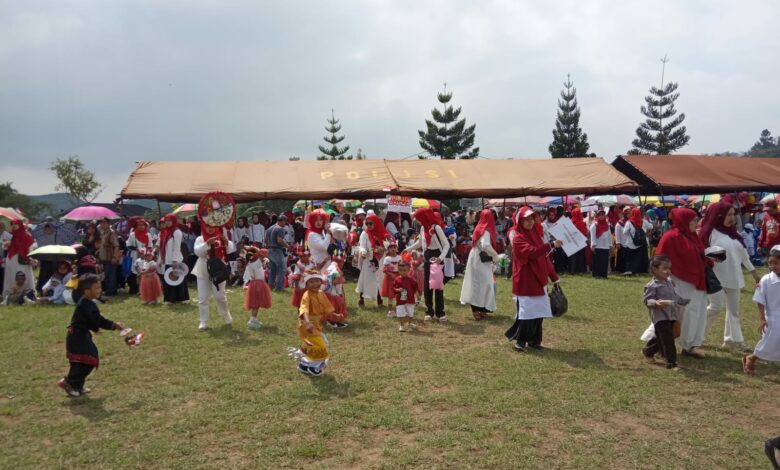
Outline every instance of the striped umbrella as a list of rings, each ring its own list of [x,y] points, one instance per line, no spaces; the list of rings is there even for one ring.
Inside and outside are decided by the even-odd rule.
[[[419,198],[412,198],[412,209],[427,208],[438,209],[442,206],[439,201],[427,199]]]
[[[190,216],[197,215],[198,211],[198,205],[191,203],[186,203],[176,208],[172,213],[180,217],[185,217]]]

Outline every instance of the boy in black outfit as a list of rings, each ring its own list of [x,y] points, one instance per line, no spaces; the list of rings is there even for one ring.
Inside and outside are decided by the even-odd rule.
[[[103,318],[94,299],[100,298],[102,290],[100,278],[93,274],[85,274],[79,278],[79,289],[82,294],[73,314],[66,338],[66,356],[70,362],[70,369],[68,375],[57,382],[58,386],[65,391],[69,397],[78,397],[91,391],[83,386],[86,378],[99,364],[98,350],[92,339],[91,331],[98,332],[99,329],[118,330],[125,328],[122,324]]]

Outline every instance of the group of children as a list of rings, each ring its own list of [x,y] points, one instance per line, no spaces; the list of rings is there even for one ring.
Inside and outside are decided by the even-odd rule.
[[[331,260],[322,271],[315,270],[308,251],[302,248],[290,279],[293,290],[291,302],[297,313],[297,331],[302,346],[291,354],[298,360],[298,371],[314,376],[321,376],[329,360],[328,342],[322,327],[345,328],[347,313],[344,295],[343,253],[331,250]],[[89,332],[101,329],[122,329],[123,325],[103,318],[94,300],[101,296],[100,278],[92,273],[78,277],[79,299],[70,324],[66,340],[67,356],[70,362],[70,372],[57,383],[72,398],[89,392],[84,386],[84,380],[99,363],[98,352]],[[655,355],[660,353],[668,369],[679,370],[675,341],[680,319],[679,309],[689,301],[679,296],[671,277],[671,260],[665,256],[656,256],[651,261],[652,280],[645,286],[643,299],[656,332],[641,351],[648,362],[655,362]],[[780,244],[771,249],[768,259],[769,272],[758,283],[753,299],[759,309],[759,331],[762,336],[753,353],[743,356],[743,371],[748,374],[754,374],[756,360],[780,361]],[[416,301],[423,288],[418,272],[422,262],[420,254],[399,256],[395,244],[390,244],[382,263],[384,276],[380,294],[390,301],[391,310],[387,314],[398,319],[400,332],[417,327],[413,322]],[[255,330],[263,326],[257,316],[259,309],[272,307],[271,293],[266,278],[268,251],[250,246],[246,251],[246,268],[244,274],[245,299],[244,307],[252,313],[247,328]],[[148,303],[155,302],[161,292],[154,253],[143,252],[137,261],[140,281],[141,298]],[[57,269],[57,279],[64,285],[68,283],[69,267],[62,263]],[[13,301],[25,302],[25,293],[20,291]]]
[[[671,260],[665,256],[656,256],[651,260],[650,267],[653,278],[644,288],[643,300],[648,310],[655,332],[654,337],[648,341],[642,352],[648,363],[655,363],[655,356],[659,353],[664,359],[667,369],[679,370],[675,340],[679,334],[680,320],[680,308],[688,304],[689,300],[679,296],[675,289],[675,285],[671,278]],[[759,313],[759,333],[762,335],[753,352],[745,355],[742,360],[743,371],[750,375],[755,374],[755,364],[758,359],[769,361],[780,361],[780,245],[776,245],[770,251],[767,261],[770,272],[761,278],[757,285],[752,299],[757,305]]]

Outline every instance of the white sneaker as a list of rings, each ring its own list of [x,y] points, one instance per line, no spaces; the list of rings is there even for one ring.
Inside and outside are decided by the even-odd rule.
[[[34,300],[25,295],[23,298],[25,303],[30,304],[34,304],[38,303]]]
[[[407,330],[402,324],[400,327],[399,325],[399,330],[397,331],[402,332],[406,332]]]
[[[206,322],[200,322],[199,325],[198,330],[201,331],[205,331],[208,327]]]
[[[417,328],[417,325],[414,323],[408,323],[407,327],[408,326],[412,328]]]
[[[425,321],[430,321],[434,318],[430,315],[425,315],[424,320]]]
[[[446,315],[443,316],[438,318],[438,321],[441,322],[447,322],[448,320],[446,316]]]

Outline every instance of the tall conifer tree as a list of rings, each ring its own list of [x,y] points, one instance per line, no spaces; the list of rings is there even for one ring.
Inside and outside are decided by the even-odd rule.
[[[350,149],[349,145],[341,148],[337,145],[345,139],[345,135],[339,136],[336,135],[341,129],[339,122],[335,117],[334,111],[332,108],[332,117],[326,121],[330,124],[324,129],[331,134],[323,138],[326,142],[330,144],[330,148],[320,145],[318,150],[324,154],[316,158],[319,160],[339,160],[352,159],[352,157],[345,157],[346,152]]]
[[[453,93],[446,93],[446,82],[444,92],[437,95],[438,100],[444,107],[443,112],[436,108],[432,110],[433,121],[426,120],[427,131],[418,130],[420,146],[432,156],[437,156],[443,159],[473,159],[479,155],[479,147],[473,148],[476,124],[466,127],[466,118],[458,120],[461,112],[461,108],[454,109],[450,103]],[[427,158],[421,155],[420,159]]]
[[[661,88],[651,87],[649,96],[645,96],[646,106],[641,106],[641,113],[647,118],[636,130],[637,138],[632,141],[634,148],[628,153],[633,154],[652,154],[667,155],[687,145],[690,139],[686,132],[686,127],[682,124],[686,115],[682,113],[675,117],[677,113],[674,104],[679,95],[676,91],[679,84],[672,82],[664,85],[664,79],[665,65],[668,61],[666,55],[662,60]]]
[[[589,146],[587,134],[583,133],[579,125],[580,111],[576,96],[576,89],[570,79],[570,75],[567,75],[567,82],[564,83],[564,88],[561,92],[558,102],[558,108],[557,117],[553,134],[553,141],[548,149],[553,158],[576,157],[580,157],[587,156]]]

